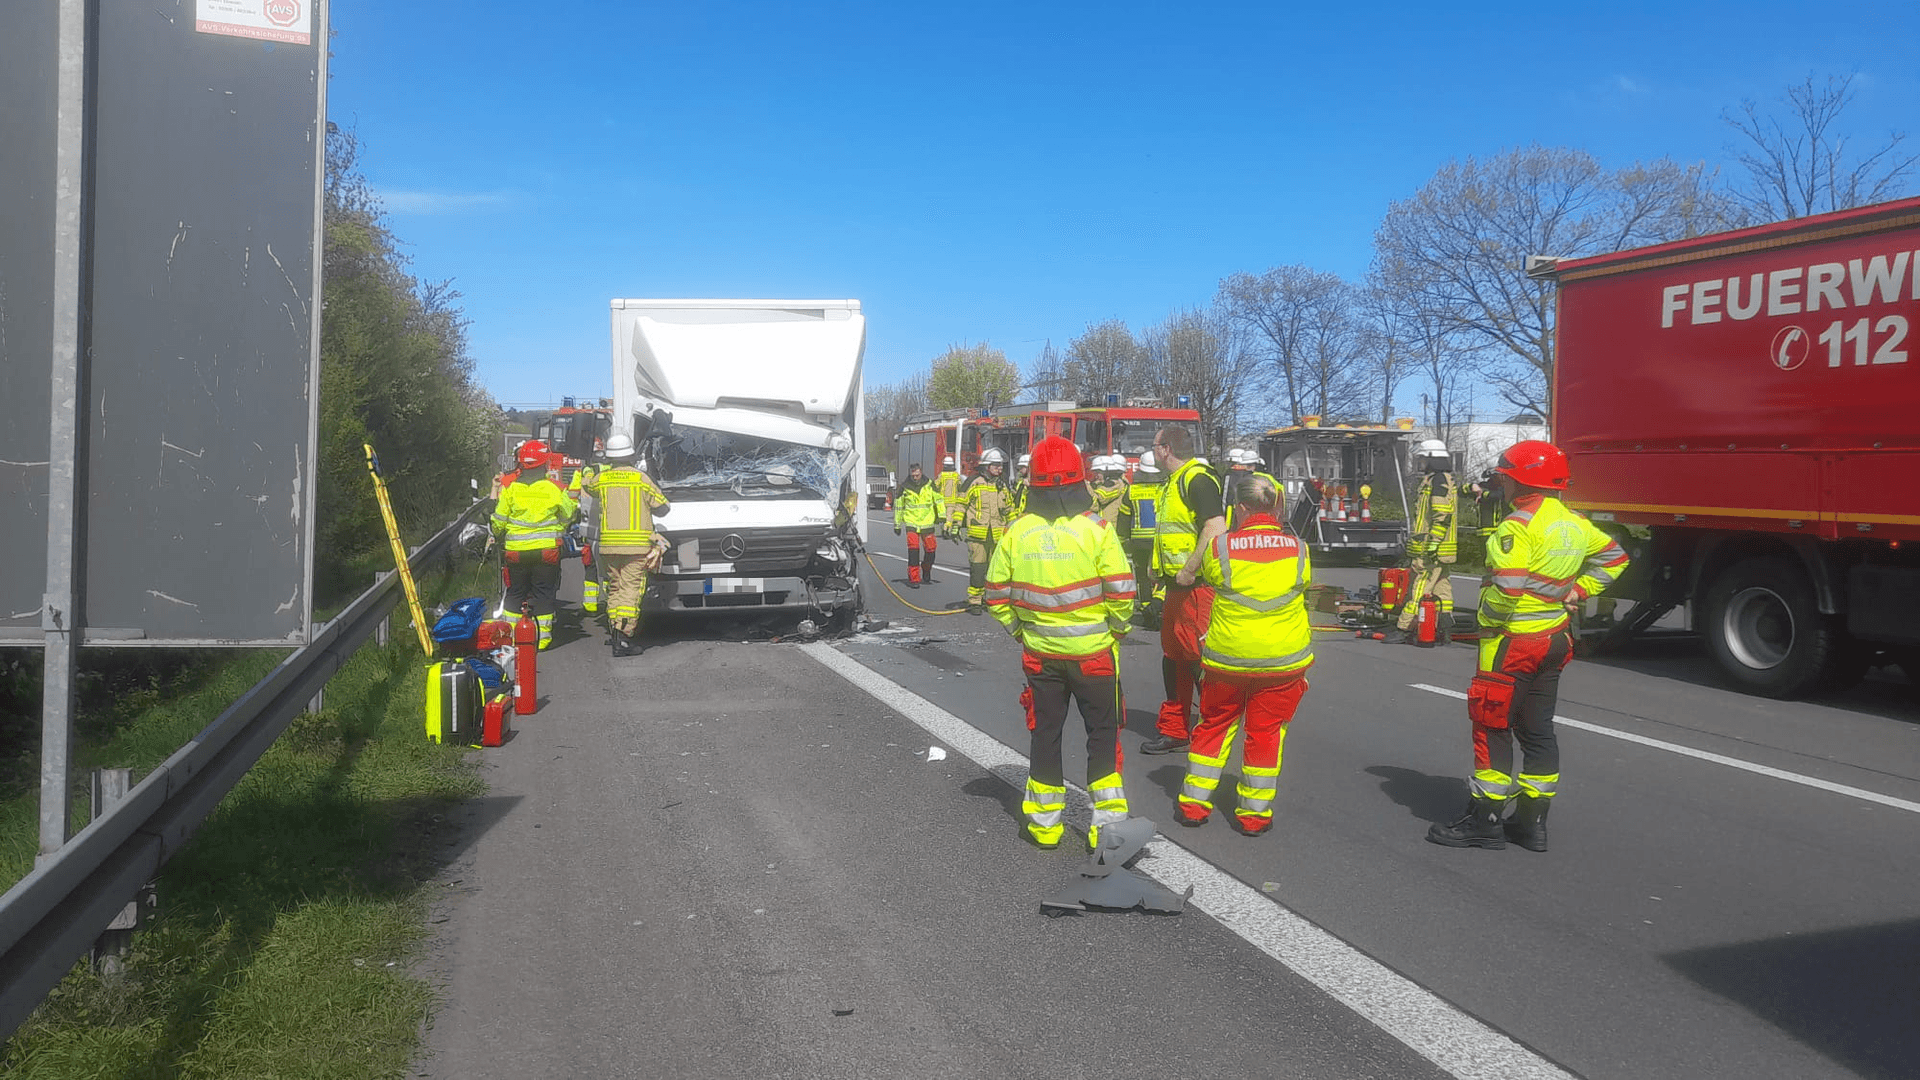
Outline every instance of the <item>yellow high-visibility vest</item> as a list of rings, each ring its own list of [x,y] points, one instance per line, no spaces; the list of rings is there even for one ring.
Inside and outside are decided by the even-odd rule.
[[[982,472],[969,481],[965,494],[965,517],[968,539],[985,542],[1004,533],[1009,522],[1012,496],[1004,480],[991,478]]]
[[[665,496],[648,476],[638,468],[626,465],[614,465],[599,468],[585,485],[585,490],[592,494],[599,511],[597,550],[610,554],[644,554],[652,547],[654,540],[653,511],[669,504]]]
[[[1186,498],[1189,484],[1196,475],[1212,474],[1207,465],[1197,459],[1188,459],[1167,478],[1158,500],[1155,559],[1155,567],[1164,577],[1171,577],[1178,573],[1197,546],[1199,530],[1201,526]]]
[[[534,551],[558,547],[565,530],[577,513],[577,506],[560,485],[544,475],[532,481],[517,479],[503,488],[492,517],[493,531],[501,535],[506,551]]]
[[[1157,503],[1162,486],[1161,482],[1136,480],[1129,485],[1128,495],[1132,508],[1131,541],[1154,541],[1157,529]]]
[[[1235,673],[1276,675],[1305,668],[1313,659],[1311,630],[1303,592],[1312,583],[1307,545],[1287,532],[1271,515],[1251,515],[1243,526],[1217,537],[1202,560],[1201,577],[1216,589],[1209,626],[1200,651],[1203,666]]]
[[[1084,513],[1048,521],[1029,513],[1015,522],[995,549],[988,569],[985,592],[986,608],[1033,653],[1052,657],[1085,658],[1105,654],[1130,627],[1135,595],[1134,575],[1115,530],[1096,514]]]
[[[1416,494],[1416,518],[1412,534],[1426,537],[1415,545],[1419,553],[1448,563],[1457,559],[1457,488],[1451,474],[1442,472],[1423,475]]]
[[[916,485],[911,482],[901,488],[894,498],[894,526],[916,529],[931,529],[946,513],[946,505],[937,486],[923,479]]]
[[[1629,562],[1626,552],[1613,539],[1552,496],[1523,496],[1495,529],[1487,544],[1487,587],[1483,588],[1478,620],[1481,626],[1510,634],[1553,632],[1567,624],[1569,616],[1565,603],[1599,593],[1616,581]]]

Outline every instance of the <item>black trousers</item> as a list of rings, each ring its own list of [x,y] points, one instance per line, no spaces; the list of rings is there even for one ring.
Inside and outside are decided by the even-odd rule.
[[[1563,630],[1550,635],[1503,637],[1493,652],[1491,669],[1514,678],[1513,702],[1508,728],[1476,728],[1476,734],[1484,733],[1486,767],[1511,776],[1515,774],[1513,767],[1513,742],[1518,740],[1523,757],[1522,775],[1557,778],[1560,771],[1559,753],[1553,721],[1561,672],[1571,656],[1571,636]]]
[[[1118,678],[1111,655],[1085,660],[1042,658],[1030,652],[1023,654],[1023,666],[1028,679],[1028,722],[1031,733],[1030,774],[1035,781],[1056,786],[1064,784],[1061,742],[1069,701],[1077,704],[1087,729],[1087,784],[1122,770],[1118,733],[1125,720],[1120,705]]]
[[[561,567],[558,562],[548,563],[543,560],[540,552],[521,552],[521,561],[515,562],[510,557],[506,564],[507,582],[504,608],[509,613],[522,612],[531,601],[531,614],[537,616],[555,614],[557,607],[557,594],[561,576]]]

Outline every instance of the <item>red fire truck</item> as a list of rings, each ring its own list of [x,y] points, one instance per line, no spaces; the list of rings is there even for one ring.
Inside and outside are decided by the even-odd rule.
[[[560,407],[535,427],[534,437],[545,441],[552,453],[551,472],[565,486],[582,466],[591,461],[604,446],[604,438],[611,429],[611,400],[599,399],[599,405],[578,405],[574,397],[564,397]]]
[[[1920,358],[1912,331],[1920,318],[1920,199],[1910,199],[1579,260],[1537,259],[1533,272],[1559,283],[1553,433],[1572,460],[1568,503],[1631,539],[1637,559],[1616,593],[1640,601],[1607,639],[1610,645],[1647,629],[1675,605],[1692,604],[1693,625],[1735,686],[1777,698],[1853,683],[1876,663],[1897,662],[1920,680]]]
[[[1203,446],[1199,412],[1183,405],[1170,408],[1147,402],[1085,406],[1071,401],[1056,401],[988,410],[952,410],[915,416],[896,437],[896,474],[903,476],[913,463],[920,463],[929,475],[939,473],[944,456],[954,455],[958,470],[967,475],[975,471],[980,453],[995,446],[1007,456],[1009,467],[1039,439],[1055,434],[1071,439],[1088,456],[1122,453],[1131,467],[1152,444],[1155,432],[1161,427],[1184,426],[1191,432],[1195,446]]]

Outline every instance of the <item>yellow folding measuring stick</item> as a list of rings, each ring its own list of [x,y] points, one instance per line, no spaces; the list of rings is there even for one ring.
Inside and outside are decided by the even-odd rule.
[[[432,657],[434,651],[405,548],[392,511],[387,487],[381,474],[376,453],[370,444],[363,444],[377,499],[409,607],[410,614],[424,656]]]

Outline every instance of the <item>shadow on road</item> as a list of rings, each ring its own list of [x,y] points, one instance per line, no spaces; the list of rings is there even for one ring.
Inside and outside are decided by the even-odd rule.
[[[1366,768],[1365,772],[1381,779],[1380,790],[1395,803],[1409,809],[1410,816],[1433,823],[1447,823],[1457,818],[1467,799],[1466,780],[1457,776],[1436,776],[1397,766],[1377,765]]]
[[[1022,792],[1023,776],[1016,783],[997,775],[977,777],[963,785],[961,790],[969,796],[992,799],[999,803],[1003,811],[1008,817],[1024,823],[1022,807]]]
[[[1652,677],[1670,679],[1716,690],[1731,690],[1731,684],[1698,638],[1647,639],[1629,643],[1616,653],[1597,656],[1586,650],[1578,654],[1581,661],[1599,666],[1617,668]],[[1801,700],[1817,705],[1913,723],[1920,722],[1920,688],[1904,676],[1898,666],[1886,665],[1874,668],[1859,685],[1843,690],[1826,690],[1804,696]]]
[[[1920,919],[1820,933],[1796,935],[1675,953],[1662,957],[1669,965],[1701,987],[1739,1005],[1841,1065],[1868,1077],[1911,1077],[1920,1052],[1920,953]]]

